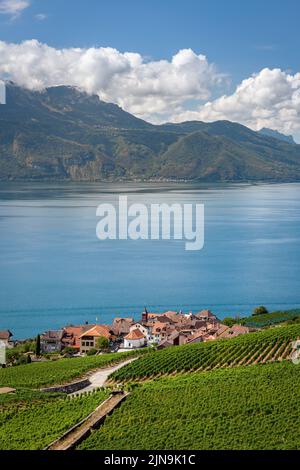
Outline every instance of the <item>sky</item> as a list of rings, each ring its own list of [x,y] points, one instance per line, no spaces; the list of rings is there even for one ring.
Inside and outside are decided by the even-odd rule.
[[[102,100],[115,102],[131,113],[152,122],[179,121],[196,119],[208,121],[224,119],[240,122],[256,130],[262,127],[270,127],[292,135],[300,142],[300,36],[299,32],[300,0],[126,0],[0,0],[0,79],[11,79],[23,86],[34,89],[63,84],[77,86],[90,93],[97,93]]]

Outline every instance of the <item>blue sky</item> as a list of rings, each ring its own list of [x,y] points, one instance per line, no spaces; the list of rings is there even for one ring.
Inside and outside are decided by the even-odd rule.
[[[210,99],[214,99],[220,95],[234,93],[236,87],[241,81],[266,68],[270,69],[279,68],[282,72],[294,75],[300,71],[299,57],[300,43],[299,25],[300,15],[300,0],[162,0],[102,0],[0,0],[0,12],[2,3],[7,4],[11,2],[20,7],[20,14],[0,14],[0,41],[17,43],[31,38],[56,49],[69,48],[111,47],[121,52],[137,52],[147,61],[170,60],[179,50],[192,49],[195,54],[204,54],[210,64],[215,64],[218,71],[228,77],[221,91],[218,86],[211,90]],[[185,101],[182,109],[193,108],[199,104],[198,97],[189,96]],[[299,129],[293,132],[300,135],[300,122]],[[294,129],[294,124],[288,128]]]
[[[149,56],[156,59],[169,58],[179,49],[190,48],[199,53],[204,53],[223,70],[231,74],[236,82],[265,67],[278,67],[295,71],[299,69],[300,34],[299,35],[300,5],[299,0],[184,0],[103,0],[33,0],[31,6],[16,21],[8,21],[7,17],[0,17],[1,31],[0,36],[2,40],[15,42],[34,38],[56,47],[71,47],[110,46],[122,51],[136,51],[145,56]],[[45,21],[37,21],[34,16],[40,12],[49,16]]]

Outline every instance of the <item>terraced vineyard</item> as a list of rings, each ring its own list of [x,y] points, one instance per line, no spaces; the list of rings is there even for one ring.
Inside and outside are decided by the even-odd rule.
[[[50,361],[5,368],[0,370],[0,387],[27,388],[36,388],[49,385],[57,384],[61,384],[79,377],[90,370],[115,364],[137,354],[147,353],[147,349],[123,353],[113,353],[80,358],[62,359],[55,361]]]
[[[256,315],[249,317],[243,318],[241,322],[243,324],[251,327],[260,328],[274,325],[280,323],[297,319],[300,319],[300,309],[292,309],[294,310],[282,311],[277,311],[265,314],[260,315]]]
[[[81,444],[80,448],[86,450],[165,450],[172,450],[265,449],[300,449],[300,430],[298,425],[300,418],[300,367],[288,361],[277,363],[217,370],[204,373],[192,373],[175,377],[167,377],[137,385],[124,403],[105,421],[104,425]]]
[[[37,450],[42,449],[88,415],[108,397],[108,392],[104,390],[99,391],[73,398],[58,398],[52,397],[47,398],[44,393],[44,398],[37,401],[29,402],[28,397],[20,403],[11,402],[2,407],[0,415],[0,450]]]
[[[205,371],[219,368],[230,367],[277,361],[280,361],[290,356],[292,349],[292,341],[300,337],[300,324],[289,326],[283,326],[248,334],[232,339],[222,340],[170,348],[160,351],[153,352],[137,360],[112,374],[111,379],[113,381],[124,382],[142,380],[179,372],[198,371]]]

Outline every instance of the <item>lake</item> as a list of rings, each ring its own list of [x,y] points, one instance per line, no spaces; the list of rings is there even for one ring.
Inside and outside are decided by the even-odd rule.
[[[133,315],[138,318],[145,305],[151,311],[159,312],[169,309],[193,311],[209,308],[221,318],[229,315],[250,314],[254,306],[264,304],[271,310],[300,307],[300,184],[246,185],[232,185],[168,183],[71,183],[67,184],[33,183],[0,183],[0,329],[11,329],[15,338],[30,337],[51,328],[58,328],[67,324],[94,323],[110,323],[113,317]],[[186,251],[183,240],[113,240],[99,241],[96,236],[96,208],[101,202],[117,203],[119,195],[127,195],[129,203],[203,203],[205,207],[205,243],[202,251]]]

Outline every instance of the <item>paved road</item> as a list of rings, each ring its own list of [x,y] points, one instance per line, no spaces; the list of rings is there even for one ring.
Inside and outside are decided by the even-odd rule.
[[[70,396],[75,395],[77,395],[91,391],[99,387],[103,387],[109,376],[111,374],[115,371],[121,368],[139,358],[135,357],[111,367],[100,369],[96,372],[89,376],[89,379],[91,383],[90,385],[74,393],[70,394]]]

